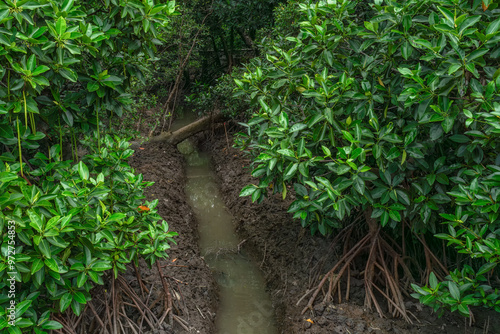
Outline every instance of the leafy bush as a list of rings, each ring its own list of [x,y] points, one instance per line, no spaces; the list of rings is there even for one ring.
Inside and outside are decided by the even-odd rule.
[[[153,0],[120,2],[116,0],[75,2],[74,0],[41,0],[35,1],[0,2],[0,22],[4,26],[0,32],[0,78],[3,83],[0,87],[0,115],[0,137],[7,146],[16,146],[20,140],[26,150],[40,147],[37,142],[48,134],[37,130],[37,124],[44,123],[48,129],[57,129],[62,133],[62,126],[78,127],[86,131],[99,128],[99,114],[121,115],[132,101],[127,91],[133,78],[143,79],[141,65],[154,56],[156,45],[162,42],[156,38],[159,30],[168,23],[168,15],[175,14],[175,2],[171,1],[166,4],[155,4]],[[23,121],[26,132],[18,131],[16,120]],[[21,160],[21,147],[15,152]]]
[[[125,2],[115,0],[95,1],[54,0],[14,1],[0,1],[0,104],[0,232],[2,240],[0,269],[0,331],[11,333],[33,332],[40,333],[62,326],[51,319],[51,312],[63,311],[70,307],[78,315],[82,305],[89,301],[92,284],[102,284],[104,271],[111,268],[115,275],[124,270],[125,265],[142,257],[150,263],[164,256],[173,235],[154,209],[158,201],[143,203],[143,188],[149,185],[127,165],[127,158],[133,153],[124,140],[100,137],[102,117],[121,116],[132,101],[129,91],[133,78],[143,79],[142,64],[155,57],[156,45],[161,44],[157,34],[170,22],[168,16],[175,14],[175,1],[156,4],[154,0]],[[63,160],[63,143],[71,142],[72,151],[78,146],[76,133],[85,135],[95,131],[98,139],[91,145],[92,153],[77,164]],[[5,312],[12,301],[16,302],[14,326],[8,322],[11,316]],[[15,296],[9,293],[10,287],[18,284]],[[9,279],[13,272],[16,283]]]
[[[196,83],[192,89],[193,93],[185,99],[193,106],[193,110],[199,114],[204,114],[208,112],[220,111],[229,117],[236,118],[244,116],[249,107],[245,101],[233,97],[233,92],[236,87],[233,77],[237,76],[236,71],[232,74],[227,74],[217,79],[216,85],[210,86],[206,84]]]
[[[29,174],[44,179],[39,185],[29,185],[26,180],[18,176],[19,164],[0,166],[1,186],[4,193],[0,199],[0,232],[4,235],[1,249],[2,259],[0,266],[0,286],[2,290],[0,318],[0,329],[8,327],[9,332],[16,333],[15,327],[8,326],[5,311],[11,300],[8,296],[7,272],[14,272],[16,280],[21,283],[15,296],[18,300],[15,325],[19,328],[29,329],[37,333],[62,327],[49,319],[50,311],[65,311],[69,306],[77,316],[82,310],[82,306],[90,300],[90,291],[95,284],[103,284],[103,276],[106,270],[112,269],[115,277],[126,269],[126,264],[133,262],[137,264],[139,257],[143,258],[151,265],[159,258],[164,258],[175,233],[168,231],[168,224],[156,213],[157,200],[144,203],[144,188],[153,183],[143,181],[142,175],[135,175],[126,160],[134,153],[128,148],[129,144],[125,141],[106,136],[103,141],[104,147],[100,153],[94,152],[75,165],[59,160],[59,146],[52,147],[49,158],[40,152],[33,163],[39,167]],[[16,223],[15,237],[18,241],[14,244],[8,242],[10,235],[6,233],[10,220]],[[11,267],[8,260],[14,249],[15,259]]]
[[[326,235],[345,225],[361,210],[372,230],[374,220],[383,227],[400,230],[407,223],[415,233],[431,232],[474,260],[473,265],[456,270],[441,283],[431,276],[431,288],[415,287],[423,303],[450,308],[468,316],[468,305],[482,305],[500,310],[499,292],[487,284],[487,277],[499,262],[500,240],[499,235],[500,151],[498,146],[500,129],[500,60],[500,12],[491,1],[432,0],[424,1],[330,1],[301,2],[300,6],[303,16],[300,33],[295,37],[275,40],[264,60],[255,60],[235,83],[239,86],[235,96],[243,96],[260,108],[248,122],[237,143],[253,157],[253,176],[259,178],[258,184],[245,187],[240,194],[260,203],[270,190],[287,195],[287,184],[293,184],[297,198],[288,209],[305,226]]]

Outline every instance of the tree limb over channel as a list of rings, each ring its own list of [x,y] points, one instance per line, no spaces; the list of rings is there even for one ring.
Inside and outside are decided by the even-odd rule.
[[[172,145],[176,145],[188,138],[198,133],[208,129],[211,124],[223,121],[223,114],[219,112],[214,114],[208,115],[197,120],[175,131],[171,132],[163,132],[159,135],[149,139],[148,143],[161,142],[165,142]],[[132,143],[132,148],[135,148],[136,143]]]

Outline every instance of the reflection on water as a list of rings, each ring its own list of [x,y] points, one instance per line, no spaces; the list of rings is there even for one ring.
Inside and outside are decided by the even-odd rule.
[[[186,192],[191,206],[195,212],[199,223],[200,247],[220,286],[220,303],[216,321],[219,334],[277,334],[273,317],[274,313],[270,299],[265,290],[265,283],[260,271],[238,248],[240,241],[234,232],[232,224],[232,218],[228,213],[218,192],[214,177],[208,166],[208,160],[206,156],[194,150],[187,140],[178,146],[179,150],[185,155],[188,162]]]

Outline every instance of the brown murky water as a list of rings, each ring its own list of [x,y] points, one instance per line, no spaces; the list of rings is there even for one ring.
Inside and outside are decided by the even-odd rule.
[[[186,192],[190,204],[196,214],[199,224],[200,246],[206,261],[214,273],[220,288],[220,304],[216,319],[218,334],[276,334],[277,330],[274,322],[274,312],[271,301],[265,289],[265,283],[261,273],[256,265],[245,256],[244,249],[239,246],[241,241],[234,232],[232,217],[227,211],[219,194],[214,175],[210,169],[207,156],[196,151],[190,143],[187,141],[179,144],[179,150],[185,155],[188,162]]]

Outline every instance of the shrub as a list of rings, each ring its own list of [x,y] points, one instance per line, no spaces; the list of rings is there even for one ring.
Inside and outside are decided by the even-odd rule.
[[[204,114],[208,112],[219,111],[228,117],[237,118],[245,117],[245,112],[249,109],[249,105],[245,101],[233,97],[233,91],[236,87],[233,77],[237,77],[236,71],[235,73],[225,75],[217,79],[216,84],[212,86],[199,83],[195,84],[192,90],[194,92],[185,99],[193,106],[193,110],[199,114]]]
[[[17,333],[16,327],[42,334],[45,330],[61,328],[60,324],[49,320],[51,312],[64,312],[69,306],[75,314],[79,315],[83,305],[90,300],[90,291],[95,284],[103,284],[103,276],[106,270],[112,270],[115,277],[126,269],[126,264],[133,262],[137,264],[139,257],[143,258],[151,265],[159,258],[164,258],[175,233],[168,231],[168,225],[155,211],[158,201],[144,202],[144,188],[153,183],[143,181],[142,175],[136,175],[126,161],[133,152],[126,141],[106,136],[103,141],[104,147],[100,153],[94,152],[75,165],[60,160],[57,146],[51,148],[50,156],[39,153],[32,163],[38,167],[29,174],[44,179],[37,185],[31,185],[17,174],[19,170],[8,164],[0,166],[0,180],[4,193],[0,199],[0,230],[2,234],[2,262],[0,266],[0,286],[2,290],[0,317],[0,330],[7,326],[9,333]],[[20,285],[14,294],[17,301],[15,326],[9,326],[6,317],[6,309],[12,299],[9,295],[10,284],[6,283],[11,275],[7,272],[11,272]],[[16,225],[15,234],[5,233],[12,222]]]
[[[253,157],[253,176],[259,178],[258,184],[245,187],[240,194],[260,203],[270,190],[287,195],[287,184],[293,185],[297,197],[288,210],[304,225],[325,235],[352,222],[354,216],[363,216],[373,232],[378,228],[374,223],[395,232],[407,223],[415,234],[431,232],[462,253],[469,254],[474,264],[455,271],[439,283],[435,276],[430,275],[430,288],[414,286],[422,302],[433,305],[435,309],[447,307],[469,316],[469,305],[482,305],[500,310],[499,293],[486,283],[487,277],[499,262],[500,238],[499,202],[500,180],[498,137],[500,131],[499,12],[491,1],[430,0],[426,1],[331,1],[301,2],[300,7],[303,15],[300,34],[276,40],[264,60],[255,60],[236,82],[238,89],[235,96],[243,96],[260,108],[246,124],[246,133],[241,133],[237,143]]]
[[[154,0],[143,1],[131,0],[126,2],[114,0],[98,1],[51,0],[15,1],[0,1],[0,143],[0,232],[2,240],[0,269],[0,330],[12,333],[31,332],[40,333],[61,327],[60,323],[50,320],[52,312],[62,311],[70,307],[77,315],[90,297],[89,292],[94,284],[101,284],[104,271],[111,268],[115,275],[124,270],[126,264],[143,256],[151,265],[158,257],[164,257],[173,233],[168,232],[168,224],[162,222],[154,209],[157,202],[143,203],[143,188],[148,185],[140,175],[136,176],[125,160],[132,154],[126,142],[117,138],[100,138],[102,118],[122,115],[132,101],[128,91],[133,78],[142,79],[141,65],[154,57],[156,45],[161,44],[157,33],[169,23],[169,16],[175,14],[175,1],[156,4]],[[94,131],[98,134],[92,154],[78,163],[63,160],[63,143],[69,141],[74,151],[77,145],[77,134],[88,134]],[[12,300],[16,303],[15,321],[5,311]],[[13,275],[18,287],[14,296],[9,294]],[[138,204],[145,209],[141,212],[136,211]]]

